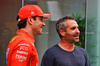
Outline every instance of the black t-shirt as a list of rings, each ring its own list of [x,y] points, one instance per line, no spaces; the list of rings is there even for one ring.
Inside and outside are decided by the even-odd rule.
[[[56,45],[55,45],[47,50],[44,54],[41,64],[41,66],[90,66],[89,60],[86,50],[82,48],[75,46],[74,50],[72,51],[66,51],[59,47],[57,43]]]

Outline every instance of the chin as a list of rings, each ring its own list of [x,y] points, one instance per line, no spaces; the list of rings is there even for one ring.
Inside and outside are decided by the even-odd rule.
[[[41,32],[37,32],[35,35],[35,36],[40,35],[43,33]]]
[[[43,34],[43,32],[39,32],[39,35]]]
[[[77,40],[74,40],[74,42],[79,42],[79,39],[75,39]]]
[[[79,42],[79,40],[74,41],[77,42]]]

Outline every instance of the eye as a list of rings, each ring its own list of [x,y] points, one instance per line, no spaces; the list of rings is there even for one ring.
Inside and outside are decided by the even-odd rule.
[[[40,22],[43,22],[43,18],[39,19],[42,21]]]
[[[40,17],[40,21],[43,22],[43,17]]]
[[[72,27],[71,30],[73,30],[77,27]]]

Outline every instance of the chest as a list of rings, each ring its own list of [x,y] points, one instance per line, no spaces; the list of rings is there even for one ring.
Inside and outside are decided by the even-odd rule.
[[[55,56],[55,66],[85,66],[85,58],[83,54],[79,53],[70,53],[64,52],[66,53],[62,52],[58,54]]]
[[[33,45],[32,49],[30,61],[29,66],[31,65],[32,66],[39,66],[38,63],[39,65],[39,61],[37,51],[35,47]]]

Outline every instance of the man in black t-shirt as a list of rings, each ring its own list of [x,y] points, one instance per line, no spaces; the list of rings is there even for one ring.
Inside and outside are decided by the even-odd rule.
[[[78,47],[74,45],[75,42],[79,42],[79,38],[80,32],[78,28],[79,28],[77,23],[73,17],[71,16],[67,16],[65,17],[64,17],[58,20],[58,22],[56,24],[56,29],[61,39],[60,43],[59,43],[52,47],[47,50],[44,54],[41,64],[41,66],[90,66],[89,60],[86,50],[82,48]]]

